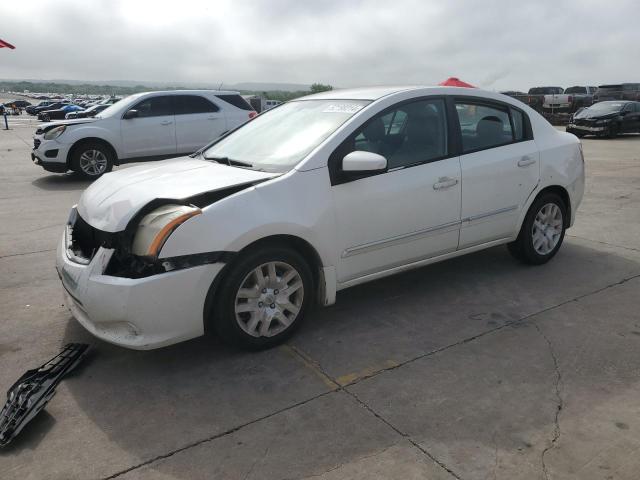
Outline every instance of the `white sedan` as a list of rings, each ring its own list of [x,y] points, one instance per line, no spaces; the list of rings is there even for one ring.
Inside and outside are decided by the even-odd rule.
[[[337,290],[504,243],[518,260],[531,264],[544,264],[559,251],[566,229],[572,225],[584,191],[584,159],[578,138],[555,129],[538,113],[510,97],[479,90],[450,87],[380,87],[326,92],[285,103],[257,117],[188,158],[129,168],[105,175],[88,188],[72,211],[57,252],[57,266],[69,307],[77,320],[96,336],[114,344],[137,349],[151,349],[190,339],[213,330],[226,341],[247,348],[265,348],[284,341],[300,324],[313,303],[333,305]]]

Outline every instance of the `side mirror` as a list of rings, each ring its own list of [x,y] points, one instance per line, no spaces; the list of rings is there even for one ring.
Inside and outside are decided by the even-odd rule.
[[[345,156],[342,161],[342,168],[343,172],[364,173],[377,173],[385,171],[387,168],[387,159],[383,156],[372,152],[362,151],[354,151]]]
[[[123,119],[130,119],[138,117],[139,112],[137,111],[139,110],[132,109],[130,110],[129,110],[123,115]]]

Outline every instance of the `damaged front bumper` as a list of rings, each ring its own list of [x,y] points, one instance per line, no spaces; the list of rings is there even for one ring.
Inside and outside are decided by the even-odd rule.
[[[204,304],[210,286],[223,267],[224,263],[208,263],[164,272],[139,278],[127,278],[104,274],[114,253],[113,249],[100,247],[89,261],[81,263],[68,248],[68,228],[63,234],[57,250],[56,268],[62,282],[67,305],[76,319],[91,333],[98,338],[117,345],[134,349],[153,349],[204,335]]]

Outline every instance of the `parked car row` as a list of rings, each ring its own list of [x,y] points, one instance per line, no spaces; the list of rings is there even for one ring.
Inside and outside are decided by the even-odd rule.
[[[43,123],[35,132],[32,160],[46,170],[54,172],[64,172],[72,170],[88,178],[96,178],[111,170],[114,165],[127,161],[165,158],[192,153],[226,132],[231,130],[257,115],[238,92],[227,91],[195,90],[171,91],[134,94],[105,108],[99,113],[80,111],[75,112],[77,118]],[[61,115],[65,108],[53,103],[56,109],[42,111],[38,115]]]
[[[612,100],[640,101],[640,83],[622,83],[622,84],[594,86],[573,86],[566,89],[559,87],[533,87],[526,93],[509,91],[504,93],[523,102],[543,115],[572,114],[580,109],[601,101]]]
[[[38,105],[26,108],[27,113],[37,116],[39,120],[46,122],[54,120],[69,118],[83,118],[78,116],[78,112],[85,111],[90,108],[100,106],[104,109],[121,99],[118,97],[109,97],[98,102],[88,101],[75,103],[65,100],[57,102],[45,101],[40,102]],[[87,116],[93,116],[96,109],[92,109]]]

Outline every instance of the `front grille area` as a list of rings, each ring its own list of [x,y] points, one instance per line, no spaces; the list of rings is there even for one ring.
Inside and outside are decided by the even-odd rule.
[[[592,120],[582,119],[578,119],[574,120],[575,125],[582,126],[592,126],[593,122]]]
[[[90,225],[79,215],[77,215],[75,222],[71,227],[71,249],[75,255],[90,260],[101,246],[110,246],[113,234],[96,229]]]
[[[35,140],[34,138],[34,148],[36,149],[40,146],[41,142],[41,140],[36,138]]]

